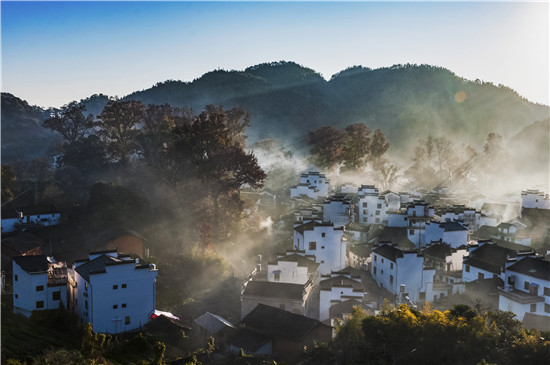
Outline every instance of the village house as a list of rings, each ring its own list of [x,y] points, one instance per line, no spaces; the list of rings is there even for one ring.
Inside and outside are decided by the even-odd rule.
[[[400,195],[391,191],[388,190],[383,192],[380,195],[385,198],[384,199],[386,204],[386,211],[389,212],[395,212],[399,210],[401,206],[401,199]]]
[[[334,305],[350,300],[354,300],[357,302],[362,303],[365,295],[365,291],[361,276],[359,275],[350,268],[345,269],[322,276],[322,279],[319,284],[320,288],[319,320],[326,323],[330,323],[330,308]]]
[[[424,258],[424,267],[435,267],[435,274],[433,288],[433,295],[441,299],[450,295],[461,294],[466,290],[462,278],[462,270],[463,256],[467,255],[468,251],[466,246],[456,248],[446,243],[435,243],[427,246],[422,251]]]
[[[349,184],[342,184],[340,188],[340,192],[343,194],[357,194],[358,190],[357,186],[353,185],[355,184],[351,184],[347,183]]]
[[[550,262],[536,257],[529,256],[513,264],[506,269],[504,286],[499,293],[499,309],[505,311],[510,311],[516,314],[518,320],[524,321],[527,314],[531,317],[538,317],[541,322],[549,323],[550,315]],[[548,331],[550,328],[543,328]]]
[[[158,272],[154,264],[141,264],[139,258],[132,258],[128,255],[123,255],[114,250],[106,250],[98,252],[90,252],[89,257],[85,259],[76,260],[69,272],[69,307],[78,315],[81,323],[91,323],[95,332],[115,334],[139,328],[147,323],[155,310],[156,292],[155,284]]]
[[[326,177],[325,175],[318,172],[309,172],[307,173],[302,173],[300,177],[300,184],[307,184],[317,189],[319,197],[327,197],[329,194],[330,181]]]
[[[372,250],[371,274],[378,286],[386,289],[391,293],[397,296],[398,301],[403,303],[420,303],[437,299],[432,292],[435,273],[435,268],[424,267],[424,256],[417,250],[408,250],[397,247],[389,243],[381,243]]]
[[[399,212],[388,214],[388,227],[397,227],[406,228],[407,233],[407,237],[418,249],[426,244],[426,223],[427,223],[434,219],[434,208],[422,201],[415,201],[407,206],[407,208],[402,208]]]
[[[305,284],[309,281],[316,282],[318,276],[317,271],[320,264],[315,262],[315,256],[307,256],[304,251],[296,253],[296,251],[291,250],[285,254],[278,254],[277,259],[267,264],[267,281],[274,282],[288,283],[301,284]]]
[[[343,269],[346,265],[346,243],[343,239],[344,227],[335,227],[333,223],[323,223],[316,221],[310,221],[297,224],[294,228],[293,248],[296,250],[305,251],[305,255],[311,255],[315,256],[315,262],[320,264],[318,271],[322,274],[329,273],[334,270],[338,270]]]
[[[522,209],[525,208],[548,209],[550,209],[550,196],[541,191],[534,189],[530,189],[521,192]]]
[[[373,185],[362,185],[358,191],[358,223],[371,225],[374,224],[387,224],[387,205],[384,197],[379,194],[379,190]]]
[[[306,196],[311,199],[316,200],[320,197],[319,192],[317,188],[308,184],[304,183],[305,184],[300,184],[290,188],[290,197],[293,198],[297,197]]]
[[[503,247],[490,241],[480,241],[476,244],[468,246],[468,255],[464,257],[463,265],[462,280],[466,282],[491,278],[498,278],[505,281],[505,271],[507,267],[520,260],[530,256],[535,256],[535,253],[528,247],[511,243],[510,247]]]
[[[67,268],[64,262],[56,262],[53,258],[42,255],[35,255],[33,256],[19,256],[13,258],[13,307],[14,313],[20,313],[28,317],[36,310],[58,309],[61,306],[67,307]]]
[[[211,337],[215,338],[217,344],[226,342],[228,336],[230,336],[236,329],[236,327],[224,318],[218,315],[209,312],[208,311],[194,320],[195,325],[198,330],[196,335],[201,341],[205,342]]]
[[[442,242],[448,244],[454,248],[467,245],[468,241],[468,228],[459,222],[457,221],[444,221],[440,222],[430,221],[425,223],[425,241],[420,243],[421,248],[422,247],[432,242]]]
[[[478,230],[481,226],[486,225],[491,225],[496,226],[496,219],[491,219],[477,211],[473,208],[469,208],[463,205],[454,205],[451,207],[447,207],[441,208],[436,210],[435,214],[440,216],[440,221],[458,221],[462,223],[467,226],[470,231],[474,231]]]
[[[330,341],[332,333],[331,327],[314,319],[266,305],[261,304],[256,307],[242,319],[244,327],[237,332],[234,338],[230,339],[231,348],[237,353],[242,348],[245,353],[251,353],[271,355],[276,360],[291,364],[297,363],[303,354],[304,346],[311,346],[316,342],[325,342]],[[241,331],[247,331],[244,335]]]
[[[351,200],[344,195],[335,195],[331,197],[326,199],[323,204],[323,222],[332,222],[335,227],[339,227],[344,226],[348,224],[352,221],[352,207]]]
[[[10,203],[5,207],[2,208],[2,233],[11,232],[22,229],[26,227],[39,226],[59,225],[61,220],[61,215],[58,209],[52,205],[41,205],[17,207]]]

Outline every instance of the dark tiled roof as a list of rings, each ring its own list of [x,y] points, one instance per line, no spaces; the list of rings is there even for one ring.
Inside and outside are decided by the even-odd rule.
[[[12,259],[24,270],[29,273],[38,272],[47,272],[49,266],[49,262],[45,255],[37,255],[33,256],[17,256]]]
[[[532,251],[531,247],[524,245],[504,240],[496,239],[493,238],[491,241],[498,246],[502,247],[516,251],[523,252],[527,252]]]
[[[526,257],[517,262],[509,267],[508,267],[507,271],[513,271],[537,278],[550,281],[550,261],[546,261],[541,258]]]
[[[298,266],[303,267],[307,267],[310,272],[316,271],[320,264],[315,262],[314,259],[312,260],[305,257],[301,255],[293,253],[294,254],[290,254],[283,257],[277,258],[277,262],[281,261],[286,262],[297,262]],[[276,266],[276,262],[272,262],[274,263],[268,263]]]
[[[281,309],[269,306],[260,303],[256,308],[249,313],[242,321],[246,327],[257,331],[264,334],[278,336],[296,342],[303,341],[312,330],[319,327],[324,327],[328,329],[331,327],[316,320],[297,314],[292,313]]]
[[[260,333],[247,328],[240,328],[233,334],[229,340],[229,344],[240,348],[249,353],[254,353],[267,344],[273,340],[268,336],[264,335]]]
[[[517,251],[496,245],[487,243],[471,252],[469,257],[465,259],[464,264],[465,264],[489,271],[496,274],[500,274],[502,268],[504,268],[508,258],[517,258]]]
[[[379,242],[390,242],[402,248],[406,249],[415,248],[415,245],[408,239],[407,234],[407,227],[384,227],[380,233],[378,237]]]
[[[310,221],[308,222],[295,227],[294,230],[302,234],[303,235],[305,230],[306,231],[310,231],[314,230],[314,227],[319,227],[317,226],[326,227],[334,227],[334,229],[335,230],[342,230],[345,228],[343,227],[335,227],[334,226],[333,223],[321,223],[314,221]]]
[[[498,236],[500,233],[498,229],[499,228],[484,225],[479,228],[472,236],[478,239],[480,239],[485,240],[490,239],[494,236]]]
[[[370,226],[366,226],[359,224],[355,222],[350,222],[346,227],[347,230],[354,231],[363,232],[367,232],[370,230]]]
[[[452,254],[453,250],[451,246],[449,244],[437,243],[432,245],[428,246],[423,250],[423,255],[427,256],[440,259],[444,259],[448,256]]]
[[[332,318],[336,317],[337,318],[342,318],[344,313],[345,314],[351,314],[353,311],[353,307],[356,306],[360,306],[363,304],[362,303],[354,299],[349,299],[333,305],[332,305],[329,310],[329,317]]]
[[[242,296],[267,297],[296,300],[303,300],[304,285],[298,284],[274,282],[260,281],[251,281],[247,284]]]
[[[210,334],[214,334],[227,327],[235,328],[231,323],[222,317],[217,315],[207,312],[202,315],[194,320],[194,322],[201,327],[207,330]]]
[[[17,207],[18,210],[22,212],[25,216],[29,215],[50,214],[59,213],[59,210],[53,205],[38,205],[36,206],[31,206]]]
[[[21,232],[3,240],[2,241],[2,246],[5,246],[22,254],[29,251],[40,247],[43,242],[41,239],[30,233],[26,232]]]
[[[372,252],[375,253],[392,261],[395,262],[397,258],[402,258],[403,256],[403,251],[393,246],[386,244],[384,244],[375,248],[374,248]]]
[[[362,283],[344,276],[340,275],[340,276],[333,277],[320,281],[320,290],[330,290],[334,287],[351,287],[355,290],[363,290],[363,286]]]
[[[17,210],[13,204],[11,203],[6,205],[1,208],[1,218],[4,219],[15,218],[19,218],[19,215]]]
[[[85,280],[90,281],[89,274],[101,273],[106,272],[106,266],[116,264],[134,264],[134,261],[132,260],[125,261],[117,258],[105,255],[102,255],[98,257],[79,266],[75,269]]]
[[[469,230],[460,223],[455,221],[450,221],[452,222],[447,222],[443,223],[444,225],[444,230],[445,232],[456,231],[465,231]]]

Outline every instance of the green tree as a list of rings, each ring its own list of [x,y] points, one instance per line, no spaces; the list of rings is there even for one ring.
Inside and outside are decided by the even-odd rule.
[[[346,138],[345,133],[331,126],[326,126],[314,131],[308,132],[307,140],[310,147],[310,160],[318,167],[324,169],[333,170],[341,164],[344,158],[344,149]]]
[[[346,140],[344,148],[344,166],[346,170],[358,170],[364,168],[367,164],[369,156],[371,152],[371,140],[370,135],[371,131],[364,123],[359,123],[350,125],[345,128]]]
[[[69,144],[74,143],[93,131],[94,123],[94,118],[92,114],[85,115],[86,107],[83,103],[71,102],[70,104],[66,105],[59,111],[53,112],[50,117],[43,122],[43,127],[48,128],[59,133]]]

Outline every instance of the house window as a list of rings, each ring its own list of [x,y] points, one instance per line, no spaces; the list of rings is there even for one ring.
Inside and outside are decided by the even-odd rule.
[[[377,257],[375,254],[374,259],[374,261],[377,262]]]
[[[365,201],[363,204],[363,208],[367,208],[367,204]]]
[[[87,311],[88,307],[88,302],[89,301],[85,300],[85,308]]]
[[[550,288],[546,287],[544,287],[544,296],[550,296]]]
[[[382,257],[381,262],[382,263],[384,263],[384,259]]]
[[[125,319],[125,324],[128,325],[130,324],[130,316],[126,316]]]
[[[380,209],[382,208],[382,204],[377,204],[377,208]]]
[[[376,210],[375,214],[378,215],[380,215],[380,211],[378,210]]]
[[[322,235],[320,236],[325,237],[326,235],[326,233],[322,233]]]
[[[493,274],[493,278],[496,279],[499,277],[497,274]]]
[[[436,301],[437,299],[437,295],[434,295],[433,301]]]
[[[40,286],[36,286],[36,291],[39,292],[37,291],[42,291],[44,290],[44,286],[42,285],[38,285]]]
[[[321,246],[321,249],[325,249],[325,246]]]
[[[280,281],[280,272],[275,272],[274,275],[274,281]]]
[[[18,294],[15,294],[15,298],[18,299]]]
[[[382,276],[384,272],[382,268],[380,272],[381,274]]]
[[[391,276],[390,274],[390,285],[393,285],[393,279],[394,279],[392,274]]]
[[[376,223],[380,223],[380,218],[376,218],[375,221]]]
[[[15,278],[15,279],[13,280],[18,281],[18,276],[16,273]]]
[[[118,309],[118,305],[116,304],[114,304],[113,307],[113,309]]]
[[[550,313],[550,304],[546,304],[546,302],[544,306],[544,310],[546,313]]]
[[[52,292],[52,300],[56,301],[59,300],[60,300],[61,296],[60,297],[61,292],[59,291],[54,291],[56,292]]]
[[[88,288],[88,284],[86,281],[85,283],[85,288],[86,292]]]
[[[123,288],[127,288],[127,284],[125,283],[124,283],[120,286]]]
[[[37,309],[44,308],[44,301],[37,301],[36,303],[36,307]]]
[[[534,303],[530,305],[530,312],[536,312],[536,303]]]
[[[113,285],[113,290],[117,290],[118,289],[118,285]]]
[[[414,230],[411,229],[409,232],[409,235],[414,235]]]
[[[321,264],[324,264],[324,260],[321,260]]]
[[[394,265],[393,263],[390,263],[390,268],[393,269]]]
[[[465,265],[465,270],[466,272],[470,272],[470,266],[469,265]]]
[[[364,223],[367,223],[368,222],[368,218],[366,217],[364,217],[363,220]]]
[[[364,215],[368,214],[368,210],[367,209],[363,209],[363,214],[366,214]]]
[[[122,306],[122,308],[126,308],[127,307],[127,303],[123,303]]]
[[[525,281],[524,284],[524,288],[525,290],[529,290],[529,285],[530,287],[529,282]]]
[[[478,280],[480,280],[484,279],[484,274],[480,272],[478,274]]]
[[[373,275],[376,275],[377,271],[377,267],[374,266],[373,269]]]
[[[309,250],[316,250],[316,242],[309,242]]]

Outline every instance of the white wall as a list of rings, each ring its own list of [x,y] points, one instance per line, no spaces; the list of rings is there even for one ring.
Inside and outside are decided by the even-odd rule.
[[[362,302],[363,300],[364,293],[354,292],[352,287],[332,287],[331,290],[320,290],[319,318],[319,321],[324,321],[330,318],[329,313],[331,305],[345,300],[349,299],[350,296],[359,301]],[[342,297],[346,296],[346,298]]]
[[[301,195],[303,195],[307,196],[312,199],[316,200],[319,196],[318,191],[314,188],[310,186],[302,185],[298,185],[296,186],[291,188],[290,190],[291,194],[290,196],[291,198],[298,197]]]
[[[335,200],[324,201],[323,208],[323,222],[332,222],[337,227],[346,225],[350,223],[350,201],[346,202]]]
[[[315,255],[315,262],[320,264],[318,269],[319,273],[324,274],[330,273],[333,270],[339,270],[345,268],[346,254],[346,243],[342,241],[343,230],[339,229],[335,229],[333,225],[316,226],[311,230],[306,230],[303,235],[294,229],[294,247],[305,252],[306,255]],[[315,242],[315,249],[310,249],[310,242]]]
[[[526,191],[523,191],[521,195],[522,203],[522,208],[526,208],[550,209],[550,200],[548,195],[544,195],[544,193],[537,190],[530,190]]]
[[[309,280],[308,271],[307,267],[300,267],[297,262],[289,261],[278,261],[276,265],[267,264],[267,280],[271,282],[275,282],[275,276],[274,271],[280,271],[280,277],[278,282],[284,283],[305,284]]]

